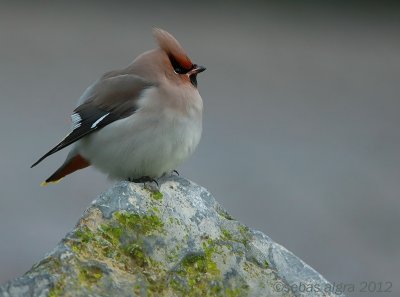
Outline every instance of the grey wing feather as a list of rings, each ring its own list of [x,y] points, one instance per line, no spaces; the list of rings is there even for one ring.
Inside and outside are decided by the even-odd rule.
[[[135,75],[121,75],[100,80],[94,84],[86,95],[84,102],[75,109],[71,117],[73,122],[73,130],[58,144],[44,155],[30,167],[34,167],[47,157],[75,142],[85,136],[117,120],[130,116],[136,111],[138,99],[143,91],[148,88],[155,85]]]

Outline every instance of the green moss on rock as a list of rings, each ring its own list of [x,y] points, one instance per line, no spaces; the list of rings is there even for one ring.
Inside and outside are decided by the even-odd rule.
[[[95,256],[99,259],[105,258],[110,260],[119,269],[126,272],[141,275],[147,288],[146,292],[148,296],[158,296],[172,289],[182,295],[193,296],[240,296],[237,292],[244,292],[239,288],[226,288],[222,282],[222,275],[215,260],[220,250],[221,241],[217,240],[205,239],[202,244],[202,250],[197,253],[189,254],[179,261],[177,268],[169,273],[165,263],[157,262],[145,249],[145,239],[164,232],[164,224],[154,210],[152,214],[140,215],[135,213],[115,212],[110,220],[106,220],[98,227],[93,230],[86,226],[82,226],[76,231],[69,244],[74,252],[81,258],[87,258]],[[88,266],[79,268],[78,281],[82,284],[90,287],[97,283],[103,276],[102,269],[95,267]],[[234,238],[226,229],[223,233],[224,238]],[[140,292],[142,285],[135,284],[133,291]],[[169,223],[176,223],[175,219],[170,219]],[[63,286],[59,286],[55,291],[61,290]],[[176,256],[168,259],[177,260]]]
[[[163,196],[163,195],[160,191],[156,191],[151,193],[151,197],[156,200],[162,200]]]
[[[49,292],[48,297],[57,297],[62,296],[65,289],[66,284],[65,280],[66,276],[64,275],[63,274],[57,282],[56,280],[56,282],[52,288],[51,288]]]
[[[130,271],[136,266],[142,266],[149,263],[147,256],[144,252],[143,247],[143,238],[154,234],[163,232],[163,223],[156,214],[140,215],[135,213],[115,212],[111,220],[106,221],[94,230],[90,230],[87,226],[80,227],[75,233],[69,244],[73,251],[80,256],[87,257],[91,255],[102,258],[108,258],[115,260],[115,264],[120,266],[124,269]]]
[[[129,213],[117,212],[113,215],[123,229],[128,229],[137,233],[135,234],[150,235],[156,232],[163,232],[163,223],[157,215],[153,214],[145,215],[141,215],[134,213]]]
[[[61,296],[66,289],[65,283],[69,286],[86,288],[87,292],[94,292],[95,288],[106,284],[108,275],[99,267],[93,264],[93,259],[100,263],[105,263],[107,268],[130,279],[132,283],[131,289],[135,295],[160,296],[176,295],[181,296],[225,296],[232,297],[248,295],[248,287],[244,285],[244,280],[235,281],[231,283],[226,283],[219,266],[235,253],[235,257],[242,257],[251,236],[247,227],[239,224],[238,229],[226,229],[222,228],[220,237],[212,238],[207,234],[200,237],[200,244],[196,252],[184,253],[184,257],[180,259],[190,240],[189,231],[185,230],[182,238],[178,241],[168,243],[168,254],[164,254],[163,249],[155,249],[154,240],[159,240],[167,230],[181,230],[182,222],[178,217],[167,217],[165,227],[160,213],[158,200],[162,199],[162,194],[154,191],[151,195],[153,203],[147,206],[148,212],[143,214],[121,211],[114,212],[110,219],[105,219],[97,210],[93,210],[65,242],[74,253],[74,277],[65,276],[69,279],[60,279],[52,290],[52,297]],[[227,241],[243,243],[234,249]]]
[[[97,283],[102,277],[103,275],[103,271],[98,267],[94,266],[91,266],[87,267],[81,267],[79,273],[78,278],[80,283],[82,284],[86,284],[90,286]]]

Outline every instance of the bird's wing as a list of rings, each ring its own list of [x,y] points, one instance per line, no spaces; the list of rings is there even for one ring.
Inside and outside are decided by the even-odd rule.
[[[76,108],[71,116],[73,125],[72,130],[63,140],[38,160],[30,167],[34,167],[47,157],[75,142],[85,136],[115,121],[132,115],[138,109],[137,102],[142,92],[146,89],[155,85],[135,75],[130,75],[126,74],[100,80],[93,85],[88,93],[84,102]]]

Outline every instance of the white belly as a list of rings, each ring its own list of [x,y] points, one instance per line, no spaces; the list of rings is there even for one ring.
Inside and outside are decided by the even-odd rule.
[[[178,115],[171,112],[164,111],[153,116],[140,110],[129,117],[113,122],[100,130],[80,140],[77,144],[78,152],[93,165],[114,179],[124,179],[131,178],[136,179],[145,176],[156,178],[173,170],[192,154],[200,139],[202,130],[201,115],[193,117]]]

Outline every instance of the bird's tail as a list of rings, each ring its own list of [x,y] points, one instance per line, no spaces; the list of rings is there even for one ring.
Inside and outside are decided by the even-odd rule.
[[[60,167],[45,181],[41,183],[41,186],[46,186],[51,183],[57,183],[64,177],[80,169],[86,168],[86,167],[90,166],[90,163],[80,155],[78,154],[74,156],[68,156],[67,158],[61,167]]]

